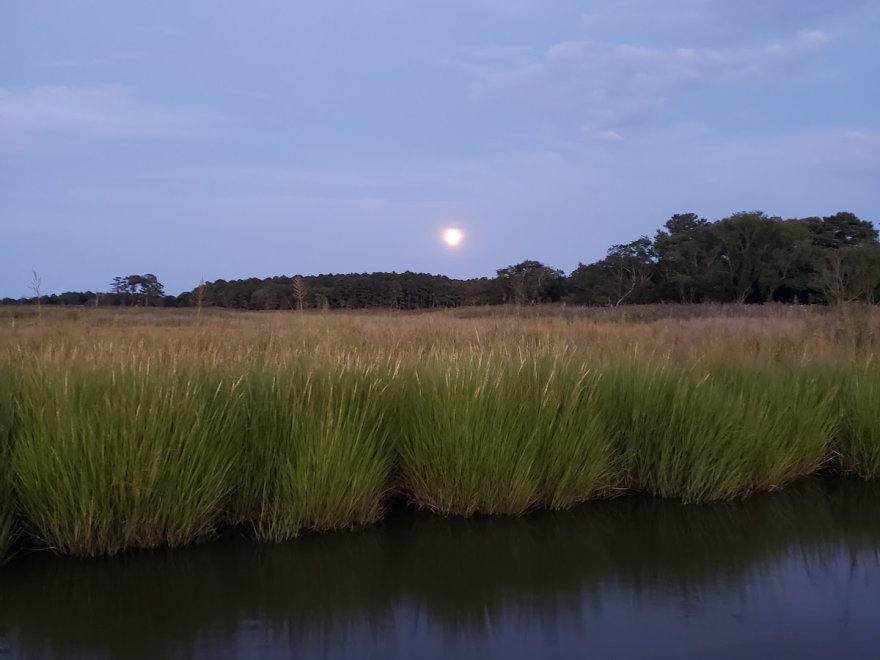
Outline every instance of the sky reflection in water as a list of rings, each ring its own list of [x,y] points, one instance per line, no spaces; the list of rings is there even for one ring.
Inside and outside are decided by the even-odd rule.
[[[145,658],[535,658],[540,657],[613,658],[868,657],[880,647],[880,484],[835,481],[804,483],[779,494],[757,496],[746,502],[689,506],[637,497],[593,504],[566,513],[537,513],[522,519],[447,519],[402,515],[363,533],[310,536],[288,544],[257,544],[244,539],[229,539],[181,550],[142,553],[107,561],[60,560],[44,554],[18,558],[0,572],[0,652],[16,657]]]

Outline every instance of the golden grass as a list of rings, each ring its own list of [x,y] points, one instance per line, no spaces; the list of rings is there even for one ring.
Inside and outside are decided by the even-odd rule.
[[[596,367],[628,360],[698,364],[783,365],[875,363],[880,347],[880,311],[861,307],[834,309],[819,307],[668,306],[651,308],[653,313],[633,320],[617,310],[570,308],[483,308],[414,313],[392,312],[235,312],[205,309],[200,322],[193,310],[130,309],[45,309],[42,322],[34,315],[22,317],[22,308],[0,309],[0,363],[28,361],[43,364],[98,363],[120,365],[148,362],[230,367],[277,366],[305,357],[317,360],[423,360],[427,355],[452,359],[457,355],[565,355]]]

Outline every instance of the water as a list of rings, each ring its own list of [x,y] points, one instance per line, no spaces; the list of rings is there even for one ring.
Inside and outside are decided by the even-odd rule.
[[[607,658],[867,658],[880,653],[880,484],[842,481],[804,483],[778,494],[758,496],[744,503],[688,506],[636,497],[595,504],[564,513],[538,513],[522,519],[461,520],[400,515],[366,532],[307,537],[288,544],[257,544],[245,539],[229,539],[181,550],[140,553],[108,561],[61,560],[45,553],[18,558],[0,572],[0,657],[29,658]]]

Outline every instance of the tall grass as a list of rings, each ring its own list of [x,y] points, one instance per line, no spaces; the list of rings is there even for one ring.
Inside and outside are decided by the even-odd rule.
[[[832,442],[839,423],[839,412],[835,405],[836,397],[836,386],[828,387],[811,368],[792,369],[781,367],[757,369],[734,369],[727,385],[741,398],[741,416],[743,427],[751,420],[747,427],[750,453],[748,466],[753,476],[751,490],[776,490],[802,476],[811,474],[832,462],[833,456]]]
[[[875,367],[849,371],[839,376],[840,386],[838,405],[840,423],[837,438],[837,445],[841,467],[845,472],[872,479],[880,478],[880,371]]]
[[[255,373],[248,378],[246,385],[246,413],[248,424],[244,443],[236,507],[239,520],[252,521],[259,539],[287,540],[305,530],[323,531],[372,523],[381,515],[394,456],[385,423],[387,411],[386,379],[378,368],[342,364],[331,368]]]
[[[741,498],[756,490],[777,489],[826,465],[865,477],[880,477],[880,370],[864,366],[880,357],[880,317],[869,310],[855,330],[838,318],[786,309],[637,321],[566,309],[544,318],[531,315],[457,317],[446,313],[414,315],[346,314],[217,314],[207,309],[202,318],[160,312],[84,310],[73,320],[46,315],[42,324],[22,322],[0,326],[0,558],[9,551],[15,532],[62,553],[89,556],[193,541],[228,523],[248,526],[259,539],[282,540],[306,532],[363,526],[380,518],[389,494],[401,495],[417,506],[446,515],[517,515],[537,507],[562,508],[629,489],[692,502]]]
[[[12,467],[11,465],[14,417],[13,404],[14,400],[15,382],[11,371],[0,367],[0,566],[6,561],[15,540],[17,521]]]
[[[564,368],[559,362],[547,360],[524,360],[517,362],[488,359],[458,361],[416,369],[405,378],[397,416],[402,476],[407,493],[419,505],[444,514],[519,514],[539,505],[561,508],[590,498],[610,488],[615,470],[609,437],[594,401],[595,376],[588,372]]]
[[[602,395],[606,419],[615,433],[617,449],[624,464],[625,480],[629,487],[660,496],[695,501],[738,498],[754,490],[778,489],[798,476],[813,472],[825,461],[836,420],[832,408],[833,394],[823,390],[818,383],[799,375],[758,370],[713,373],[691,367],[636,365],[609,372]]]
[[[20,403],[21,425],[16,434],[13,461],[22,512],[32,533],[45,544],[63,553],[87,556],[111,554],[124,549],[186,544],[210,532],[221,515],[223,502],[233,487],[229,474],[237,458],[238,425],[235,413],[236,384],[208,374],[189,374],[179,371],[151,373],[147,367],[131,371],[97,369],[51,370],[23,377]]]

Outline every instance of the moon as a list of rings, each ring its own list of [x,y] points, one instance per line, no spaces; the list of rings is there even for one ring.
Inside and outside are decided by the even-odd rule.
[[[464,235],[461,229],[455,228],[446,228],[443,233],[443,242],[449,247],[454,248],[459,246],[463,242]]]

